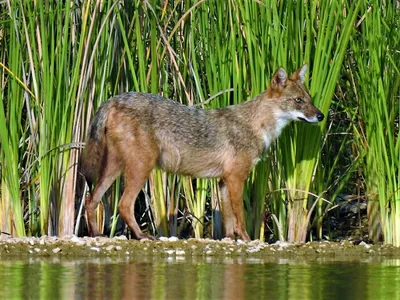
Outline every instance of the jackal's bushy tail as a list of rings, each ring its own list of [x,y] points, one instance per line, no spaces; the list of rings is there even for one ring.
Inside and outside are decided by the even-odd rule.
[[[95,115],[91,123],[87,140],[85,148],[82,155],[81,168],[82,166],[82,173],[91,189],[93,182],[97,180],[103,160],[105,160],[106,148],[105,125],[108,113],[108,103],[103,104]]]

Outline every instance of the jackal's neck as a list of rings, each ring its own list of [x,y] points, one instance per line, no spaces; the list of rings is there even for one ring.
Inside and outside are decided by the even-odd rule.
[[[271,144],[281,133],[283,129],[290,121],[281,114],[281,110],[279,106],[279,99],[270,98],[266,92],[261,94],[255,98],[245,103],[241,109],[245,109],[251,111],[251,115],[248,121],[253,130],[263,141],[266,149],[268,149]]]

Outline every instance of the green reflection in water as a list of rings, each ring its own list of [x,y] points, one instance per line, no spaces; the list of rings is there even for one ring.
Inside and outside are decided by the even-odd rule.
[[[400,260],[346,261],[326,261],[282,260],[276,259],[272,261],[264,260],[228,259],[208,258],[188,259],[143,257],[117,260],[104,258],[100,259],[74,260],[56,259],[0,260],[0,299],[158,299],[367,299],[400,299]]]

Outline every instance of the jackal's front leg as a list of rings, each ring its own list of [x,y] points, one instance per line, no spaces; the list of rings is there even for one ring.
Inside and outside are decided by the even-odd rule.
[[[222,202],[222,213],[223,219],[224,233],[225,237],[229,237],[233,239],[235,238],[234,229],[235,219],[230,202],[228,194],[228,192],[226,184],[224,180],[220,180],[219,185]]]
[[[236,175],[232,175],[224,178],[224,180],[226,187],[226,195],[223,194],[223,196],[227,196],[223,201],[223,214],[225,226],[225,232],[226,236],[231,236],[235,234],[243,240],[250,240],[249,236],[246,230],[244,219],[244,207],[243,200],[244,180],[243,176]]]

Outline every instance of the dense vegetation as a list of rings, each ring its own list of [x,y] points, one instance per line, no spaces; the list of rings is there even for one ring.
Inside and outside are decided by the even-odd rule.
[[[368,201],[369,237],[377,242],[382,236],[385,242],[400,246],[400,143],[398,138],[400,82],[400,10],[398,1],[374,0],[289,1],[245,0],[211,1],[176,0],[172,1],[25,1],[10,0],[0,3],[0,165],[1,169],[0,230],[15,236],[85,234],[83,200],[87,191],[79,172],[79,158],[90,120],[98,106],[111,96],[130,90],[153,92],[186,104],[209,108],[222,107],[244,101],[265,90],[273,73],[278,66],[283,66],[290,72],[296,70],[305,62],[309,64],[307,83],[316,106],[329,116],[321,125],[291,124],[251,173],[246,185],[245,200],[247,228],[252,238],[264,239],[269,224],[276,239],[302,241],[311,236],[322,238],[325,214],[338,208],[336,200],[342,192],[349,201]],[[155,169],[140,197],[138,218],[146,229],[155,235],[204,236],[221,237],[221,224],[216,180],[196,179],[173,175]],[[123,180],[118,180],[106,197],[98,212],[99,223],[106,234],[115,234],[119,222],[116,204],[123,188]]]

